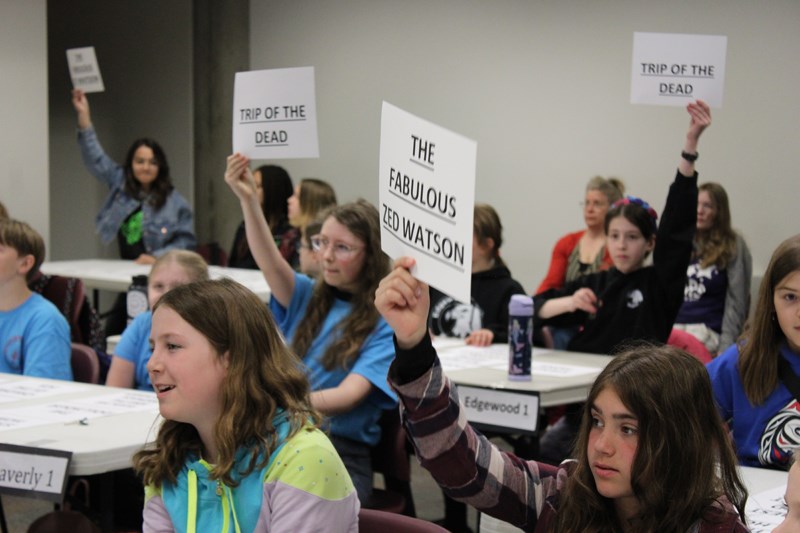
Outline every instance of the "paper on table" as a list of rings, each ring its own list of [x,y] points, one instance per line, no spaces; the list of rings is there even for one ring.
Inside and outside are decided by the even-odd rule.
[[[508,369],[508,344],[497,344],[486,347],[477,347],[462,345],[457,347],[452,345],[438,354],[445,373],[452,371],[475,368]],[[536,376],[561,377],[571,377],[589,374],[598,374],[600,369],[577,365],[561,364],[537,361],[534,353],[531,372]]]
[[[21,408],[4,410],[3,414],[7,416],[26,417],[52,422],[59,422],[68,423],[130,412],[153,410],[155,416],[157,409],[157,401],[154,394],[150,395],[133,391],[128,391],[116,394],[106,395],[100,395]]]
[[[0,403],[4,403],[35,399],[77,391],[75,384],[69,382],[51,381],[20,381],[10,380],[8,381],[0,381]]]
[[[747,519],[747,524],[752,533],[766,533],[770,532],[783,521],[787,511],[787,507],[784,500],[786,487],[777,487],[762,492],[755,495],[750,495],[746,505],[745,512]]]

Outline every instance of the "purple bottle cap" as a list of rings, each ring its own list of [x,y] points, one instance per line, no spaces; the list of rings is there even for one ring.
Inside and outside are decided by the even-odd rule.
[[[534,310],[532,297],[520,294],[517,294],[512,296],[509,302],[509,315],[514,316],[533,316]]]

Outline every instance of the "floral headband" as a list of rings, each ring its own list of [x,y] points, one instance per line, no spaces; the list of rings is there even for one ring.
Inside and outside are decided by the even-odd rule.
[[[611,208],[612,209],[626,205],[634,204],[644,209],[649,215],[651,217],[654,230],[657,229],[657,225],[658,215],[655,209],[650,206],[647,202],[640,198],[628,195],[621,199],[614,202]]]

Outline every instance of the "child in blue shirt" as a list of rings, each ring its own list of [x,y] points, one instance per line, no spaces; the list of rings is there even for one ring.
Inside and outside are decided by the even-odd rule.
[[[146,366],[152,352],[149,339],[152,321],[152,311],[148,310],[136,316],[123,333],[119,343],[116,347],[105,385],[144,390],[153,390]],[[197,281],[208,280],[208,265],[198,253],[184,250],[170,250],[156,260],[150,272],[148,280],[148,298],[149,308],[152,309],[163,294],[178,286]]]
[[[761,284],[754,314],[741,339],[707,365],[717,405],[724,420],[728,421],[739,460],[742,465],[783,469],[788,468],[790,459],[798,444],[797,428],[800,423],[800,399],[786,384],[780,369],[785,364],[785,375],[800,375],[800,235],[796,235],[782,242],[775,251],[766,270]]]
[[[70,334],[66,319],[53,304],[39,294],[31,292],[26,283],[37,273],[45,257],[45,246],[42,237],[26,223],[10,219],[0,220],[0,344],[2,351],[0,362],[0,372],[56,379],[72,380]]]
[[[362,502],[366,502],[372,491],[371,448],[378,443],[380,436],[379,419],[384,410],[396,407],[396,398],[385,379],[394,353],[391,330],[375,309],[373,295],[381,278],[389,271],[389,260],[381,251],[379,215],[376,207],[362,200],[333,208],[327,215],[317,236],[311,241],[320,263],[321,273],[316,280],[294,271],[280,254],[261,210],[248,158],[235,153],[228,158],[225,180],[239,199],[243,212],[247,237],[252,253],[272,291],[270,307],[288,343],[305,364],[311,385],[311,403],[319,412],[330,417],[331,440],[348,470]]]

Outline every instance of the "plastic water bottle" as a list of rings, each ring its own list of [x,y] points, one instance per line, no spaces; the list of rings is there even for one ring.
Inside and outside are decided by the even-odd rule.
[[[534,310],[532,297],[524,295],[513,295],[509,303],[509,332],[508,336],[509,348],[509,364],[508,379],[515,381],[531,381],[531,367],[533,324],[533,318]]]
[[[129,287],[126,300],[127,316],[127,322],[129,325],[135,317],[143,312],[147,311],[149,307],[147,291],[148,280],[148,276],[144,275],[138,275],[132,277],[132,283]]]

